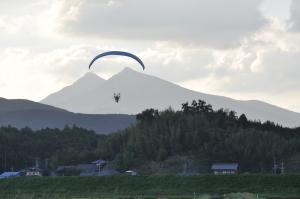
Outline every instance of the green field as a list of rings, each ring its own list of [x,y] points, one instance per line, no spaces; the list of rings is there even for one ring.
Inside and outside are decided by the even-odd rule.
[[[0,180],[0,198],[93,198],[211,198],[212,196],[218,198],[248,198],[256,198],[258,193],[259,198],[265,197],[270,198],[279,197],[283,198],[300,196],[300,175],[240,175],[224,176],[202,175],[200,176],[191,176],[187,177],[179,176],[122,176],[100,177],[20,177],[9,179],[4,179]],[[248,194],[228,194],[231,193],[251,193],[254,195]]]

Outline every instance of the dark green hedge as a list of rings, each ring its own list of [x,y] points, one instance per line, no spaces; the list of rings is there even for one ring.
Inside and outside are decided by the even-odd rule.
[[[35,193],[47,193],[51,194],[70,193],[74,195],[96,194],[105,195],[183,195],[193,195],[194,192],[198,194],[217,194],[243,192],[256,193],[270,195],[288,195],[295,196],[300,195],[300,175],[232,175],[225,176],[203,175],[201,176],[191,176],[187,177],[179,176],[122,176],[100,177],[22,177],[0,180],[0,194],[11,194],[22,193],[26,194]]]

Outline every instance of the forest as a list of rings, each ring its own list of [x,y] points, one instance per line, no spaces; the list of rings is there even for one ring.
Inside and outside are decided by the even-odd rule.
[[[73,126],[62,129],[45,129],[34,131],[29,128],[18,129],[10,126],[0,128],[0,171],[9,170],[17,170],[28,167],[33,166],[38,159],[48,171],[60,165],[71,165],[93,161],[97,159],[102,159],[112,161],[118,170],[136,169],[146,174],[181,172],[182,171],[193,173],[210,173],[209,167],[212,163],[221,162],[237,162],[240,166],[240,172],[270,173],[274,171],[274,165],[282,168],[289,173],[298,172],[300,167],[300,128],[286,128],[269,121],[265,122],[248,120],[245,114],[238,116],[235,111],[222,109],[216,110],[209,104],[202,100],[183,103],[181,111],[176,111],[169,108],[163,111],[152,109],[145,110],[136,116],[137,124],[128,128],[108,135],[99,135],[94,132]]]

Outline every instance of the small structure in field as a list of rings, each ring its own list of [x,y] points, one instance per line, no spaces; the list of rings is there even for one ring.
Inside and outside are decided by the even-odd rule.
[[[216,163],[212,164],[212,165],[211,169],[214,174],[237,174],[238,172],[238,163]]]
[[[134,176],[138,175],[136,171],[128,170],[124,172],[126,173],[125,174],[129,175]]]

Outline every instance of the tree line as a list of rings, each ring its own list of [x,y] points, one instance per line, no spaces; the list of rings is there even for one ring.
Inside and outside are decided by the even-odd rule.
[[[75,126],[71,127],[66,126],[64,129],[46,129],[34,131],[29,128],[18,129],[10,126],[0,128],[0,171],[15,171],[17,170],[35,166],[37,161],[42,168],[49,169],[53,169],[60,165],[76,164],[96,158],[95,153],[94,152],[97,146],[97,140],[101,139],[102,135],[97,135],[93,132]]]
[[[115,160],[122,169],[127,169],[148,163],[154,161],[164,161],[170,157],[180,155],[203,159],[202,164],[210,165],[216,162],[238,162],[242,171],[247,172],[271,172],[275,163],[283,162],[286,169],[300,166],[300,128],[293,129],[284,127],[269,121],[264,122],[248,120],[244,113],[238,117],[235,111],[222,109],[214,110],[211,105],[202,100],[189,102],[182,104],[182,110],[176,112],[170,108],[161,112],[154,109],[148,109],[137,115],[137,125],[114,134],[108,135],[98,149],[98,152],[101,157]]]
[[[113,161],[117,169],[122,171],[147,165],[153,162],[163,162],[174,156],[185,156],[203,160],[201,164],[209,165],[215,162],[238,162],[242,172],[272,172],[275,161],[284,163],[286,170],[291,172],[296,171],[300,164],[300,128],[286,128],[269,121],[264,122],[248,120],[245,114],[238,116],[234,111],[222,109],[216,110],[209,104],[202,100],[183,103],[181,111],[175,111],[170,108],[163,111],[152,109],[145,110],[136,116],[137,124],[128,128],[108,135],[98,135],[91,131],[74,126],[61,129],[46,129],[34,131],[29,128],[19,129],[12,127],[0,127],[0,170],[16,170],[32,166],[38,158],[47,169],[53,169],[60,165],[70,165],[89,162],[100,158]]]

